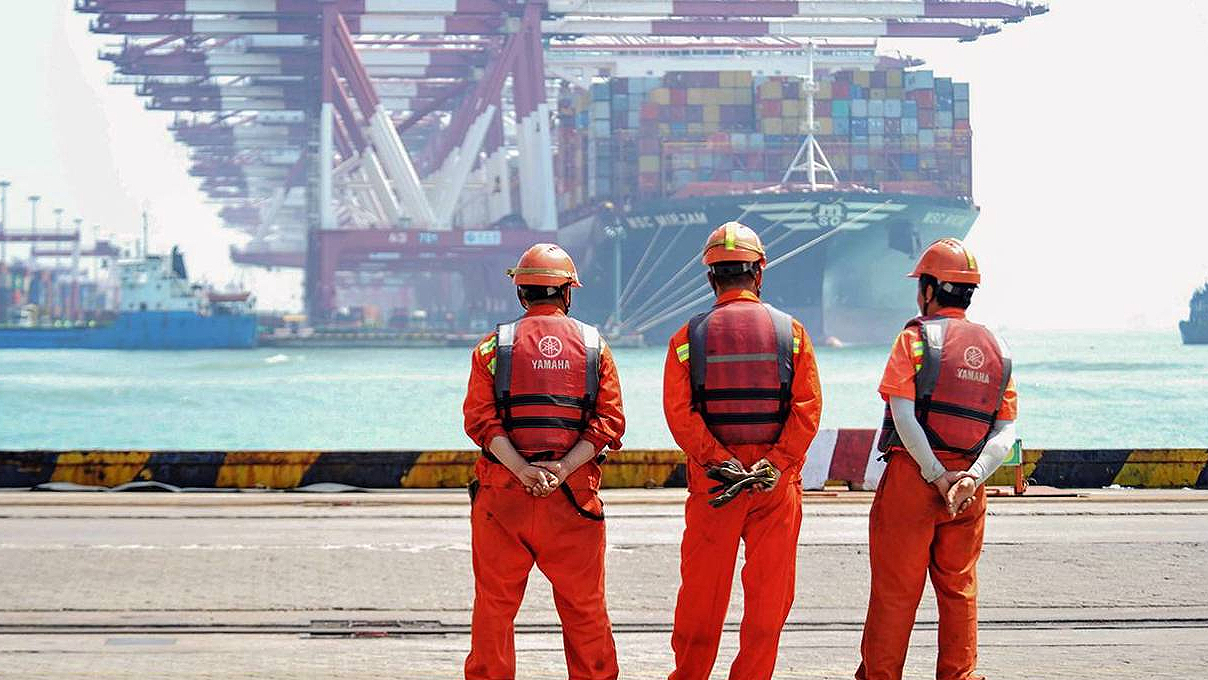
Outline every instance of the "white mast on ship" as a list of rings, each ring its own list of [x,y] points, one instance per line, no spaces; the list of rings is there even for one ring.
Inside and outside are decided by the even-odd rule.
[[[782,185],[788,184],[795,173],[804,171],[807,175],[807,181],[810,191],[816,191],[820,188],[831,188],[839,182],[837,176],[815,136],[815,96],[818,89],[814,73],[814,44],[811,40],[807,46],[807,66],[803,82],[806,95],[806,112],[805,131],[807,136],[781,180]],[[831,184],[820,185],[817,180],[819,171],[830,176]]]

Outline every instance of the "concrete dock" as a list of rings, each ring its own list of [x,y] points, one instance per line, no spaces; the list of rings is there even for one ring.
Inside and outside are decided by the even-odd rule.
[[[466,647],[471,596],[468,505],[463,491],[399,491],[355,494],[253,493],[0,493],[0,675],[6,678],[459,678]],[[1208,666],[1208,491],[1096,490],[1061,498],[993,498],[981,568],[981,671],[992,679],[1197,678]],[[797,600],[782,641],[777,678],[849,679],[855,668],[868,585],[866,531],[870,493],[845,492],[808,498],[799,549]],[[669,632],[678,579],[683,489],[605,491],[609,524],[609,600],[624,678],[664,678],[670,669]],[[565,678],[561,646],[548,583],[535,571],[518,624],[519,678]],[[928,589],[907,668],[908,678],[934,678],[935,608]],[[735,650],[742,599],[737,583],[716,677],[723,678]]]

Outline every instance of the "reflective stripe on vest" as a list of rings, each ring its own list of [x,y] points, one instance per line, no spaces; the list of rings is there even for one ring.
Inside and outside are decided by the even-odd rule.
[[[909,322],[905,328],[917,327],[922,347],[911,352],[916,355],[921,354],[921,364],[915,368],[915,415],[934,450],[951,452],[973,457],[979,455],[989,438],[1011,377],[1012,363],[1009,350],[1003,341],[985,327],[965,320],[945,317],[920,317]],[[886,453],[903,447],[887,403],[878,449]]]
[[[771,443],[776,441],[789,413],[794,367],[793,361],[795,342],[791,317],[767,304],[739,300],[693,317],[688,326],[688,356],[693,406],[712,433],[722,444]]]
[[[599,388],[600,334],[595,327],[565,316],[532,316],[498,326],[494,388],[495,404],[504,428],[518,451],[529,454],[552,451],[559,457],[577,442],[595,411]]]

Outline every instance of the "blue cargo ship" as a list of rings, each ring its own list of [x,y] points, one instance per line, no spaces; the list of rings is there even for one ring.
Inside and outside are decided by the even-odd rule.
[[[21,324],[0,326],[0,348],[165,350],[200,349],[251,348],[257,345],[256,320],[248,293],[226,294],[206,293],[201,286],[190,284],[180,252],[174,248],[170,256],[152,255],[117,262],[120,306],[116,318],[109,322],[84,325],[40,325],[34,307],[23,310]]]

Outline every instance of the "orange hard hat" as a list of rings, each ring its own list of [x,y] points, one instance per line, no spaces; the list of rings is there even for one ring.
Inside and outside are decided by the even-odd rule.
[[[953,238],[944,238],[934,242],[921,255],[914,269],[908,276],[916,279],[924,274],[934,276],[938,281],[964,284],[980,284],[981,276],[975,257],[960,240]]]
[[[574,287],[581,287],[573,259],[557,244],[539,243],[531,247],[522,254],[515,267],[508,269],[506,273],[517,286],[541,286],[558,287],[568,284]]]
[[[707,266],[722,262],[757,262],[762,265],[766,262],[766,254],[758,234],[750,228],[738,222],[731,221],[724,224],[713,231],[705,242],[702,259],[703,264]]]

